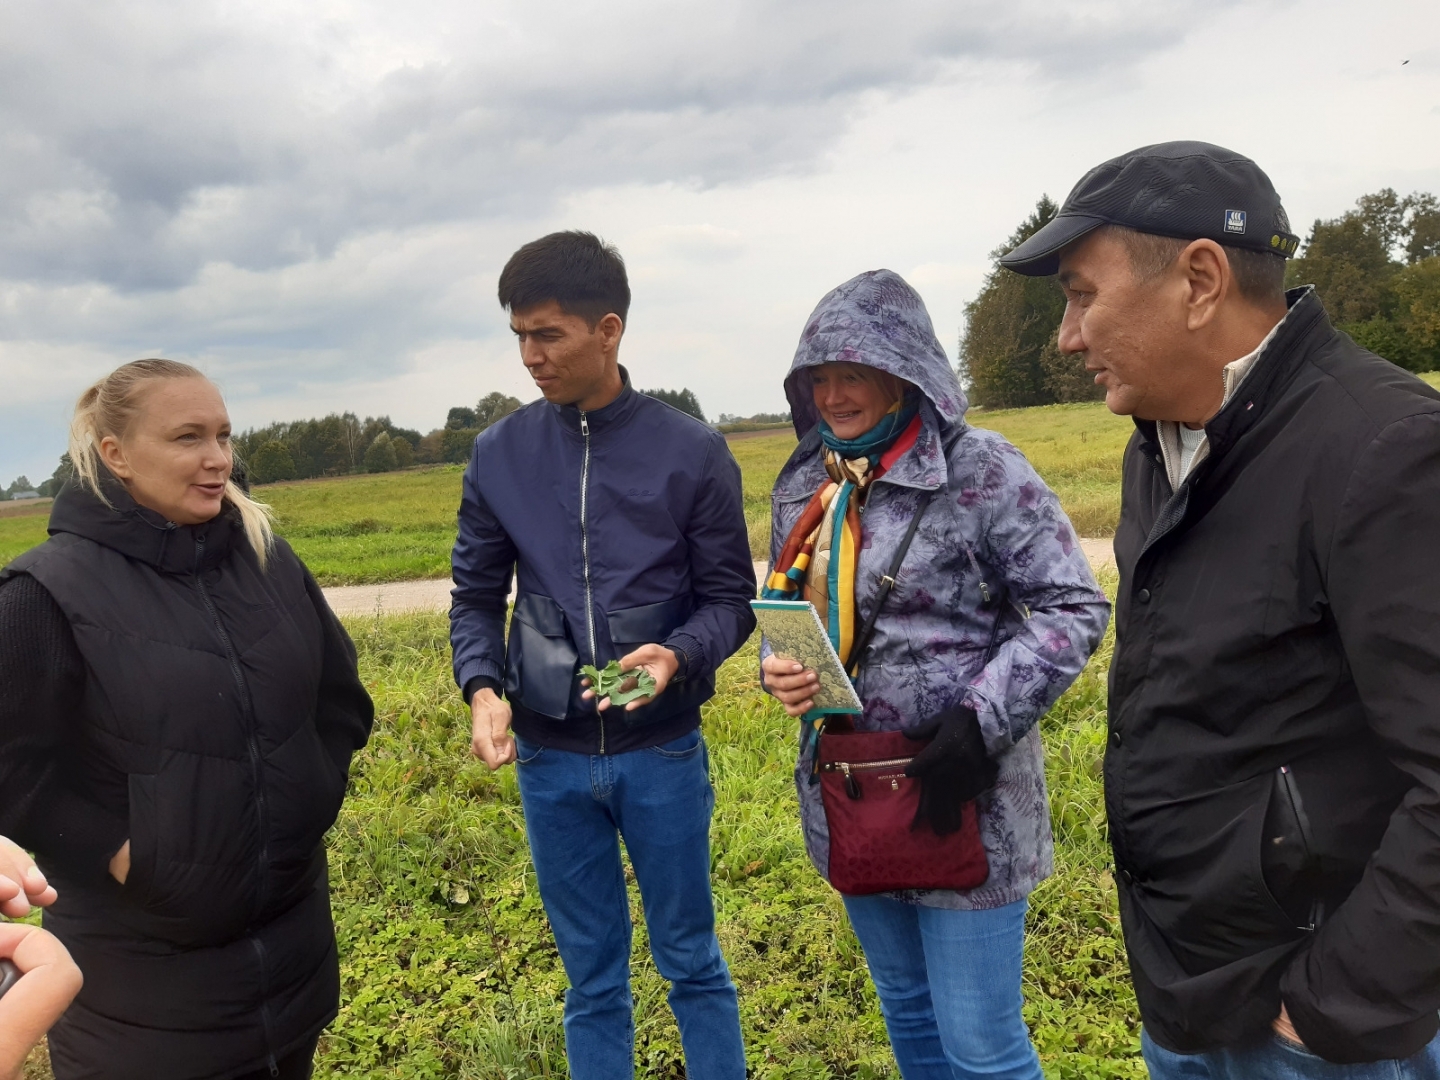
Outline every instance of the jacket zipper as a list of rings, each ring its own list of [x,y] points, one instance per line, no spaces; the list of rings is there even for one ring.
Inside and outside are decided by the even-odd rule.
[[[253,704],[232,641],[204,584],[200,566],[200,554],[204,549],[204,536],[196,536],[197,554],[193,578],[198,593],[215,626],[225,652],[247,724],[246,741],[256,795],[256,805],[260,836],[256,909],[256,918],[263,910],[266,897],[268,858],[268,813],[263,784],[263,768],[259,751]],[[261,1001],[262,1017],[266,1030],[271,1075],[279,1075],[270,1034],[271,1023],[268,1001]],[[268,978],[263,946],[258,940],[252,938],[261,967],[262,981]]]
[[[1286,796],[1294,816],[1307,866],[1313,862],[1313,854],[1308,819],[1303,809],[1303,804],[1289,767],[1283,765],[1279,770]],[[1323,901],[1318,898],[1312,900],[1309,925],[1297,928],[1313,932],[1324,919],[1324,908]]]
[[[598,667],[598,660],[594,627],[593,596],[589,555],[587,507],[591,449],[589,424],[585,412],[580,411],[580,426],[584,445],[580,497],[580,521],[582,541],[582,562],[584,582],[586,615],[591,664]],[[601,713],[598,718],[600,727],[599,738],[599,751],[602,756],[605,752],[605,732],[604,717]]]

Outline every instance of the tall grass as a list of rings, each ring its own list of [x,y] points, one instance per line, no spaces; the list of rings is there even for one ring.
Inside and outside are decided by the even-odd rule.
[[[375,736],[357,758],[350,798],[330,840],[335,911],[342,956],[345,1004],[322,1044],[320,1076],[505,1078],[566,1075],[560,1024],[564,978],[530,867],[513,768],[492,775],[468,754],[468,716],[449,680],[445,619],[430,615],[350,622],[379,711]],[[704,711],[717,803],[713,834],[713,877],[721,941],[737,981],[753,1077],[896,1077],[865,963],[836,896],[814,872],[804,854],[791,778],[796,726],[758,687],[754,641],[722,668],[716,699]],[[1098,768],[1104,744],[1104,655],[1044,720],[1057,842],[1058,873],[1033,896],[1025,976],[1027,1017],[1051,1077],[1140,1077],[1135,1008],[1123,964],[1103,821]],[[679,1036],[665,1003],[666,985],[652,965],[632,878],[638,1070],[643,1077],[682,1077]]]

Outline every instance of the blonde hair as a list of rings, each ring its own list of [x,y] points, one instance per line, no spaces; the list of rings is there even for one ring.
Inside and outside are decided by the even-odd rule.
[[[100,442],[109,435],[121,440],[140,410],[140,393],[148,383],[161,379],[207,378],[192,365],[165,359],[153,358],[138,360],[122,365],[87,389],[77,402],[70,432],[69,455],[77,479],[107,505],[111,505],[100,484],[104,468],[100,455]],[[239,514],[245,535],[263,570],[275,545],[270,507],[247,496],[232,479],[227,481],[224,498]]]

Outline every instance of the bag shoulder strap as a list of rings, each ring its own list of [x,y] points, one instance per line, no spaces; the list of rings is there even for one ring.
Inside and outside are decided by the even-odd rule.
[[[859,663],[873,635],[878,616],[894,587],[896,577],[918,529],[919,525],[935,494],[934,490],[924,492],[900,544],[897,548],[887,572],[882,578],[870,613],[852,647],[850,669],[852,673],[858,669]]]

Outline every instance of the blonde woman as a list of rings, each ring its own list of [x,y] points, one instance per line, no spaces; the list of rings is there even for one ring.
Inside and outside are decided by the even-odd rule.
[[[84,972],[84,988],[49,1038],[56,1079],[308,1077],[318,1034],[336,1013],[339,985],[322,838],[340,810],[352,754],[368,738],[373,706],[358,676],[354,648],[307,570],[270,528],[267,511],[233,484],[229,418],[218,390],[194,368],[170,360],[141,360],[121,367],[86,391],[77,405],[69,451],[77,474],[53,505],[49,540],[0,572],[0,829],[33,852],[59,895],[44,919]]]

